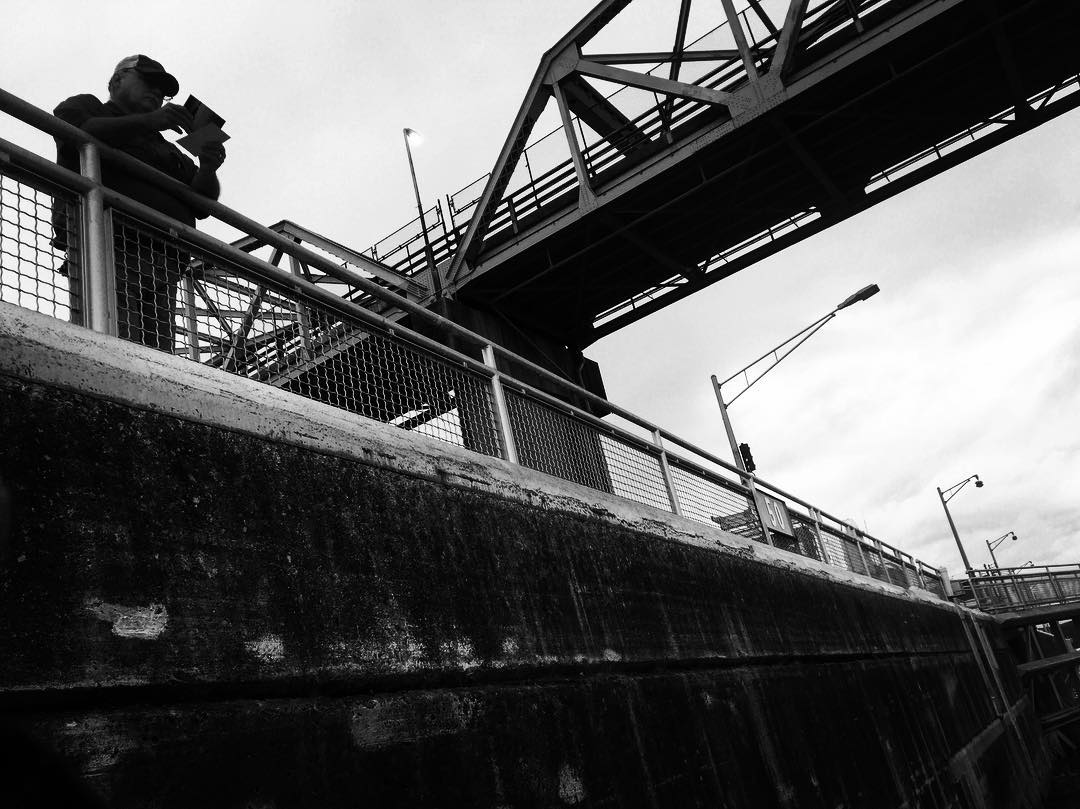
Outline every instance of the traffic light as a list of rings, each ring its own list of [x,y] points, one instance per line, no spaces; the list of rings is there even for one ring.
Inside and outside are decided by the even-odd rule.
[[[742,458],[744,467],[747,472],[753,473],[756,469],[756,465],[754,461],[748,443],[741,443],[739,446],[740,453]]]

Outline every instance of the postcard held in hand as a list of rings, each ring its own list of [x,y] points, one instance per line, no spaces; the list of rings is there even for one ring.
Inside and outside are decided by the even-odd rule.
[[[231,137],[222,130],[225,120],[199,100],[193,96],[189,96],[183,105],[191,114],[194,121],[191,131],[175,142],[194,156],[199,157],[208,146],[222,144]]]

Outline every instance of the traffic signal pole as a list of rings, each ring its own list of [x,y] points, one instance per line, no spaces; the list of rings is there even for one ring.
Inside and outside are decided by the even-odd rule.
[[[720,385],[715,374],[711,378],[721,414],[726,433],[736,466],[743,472],[747,472],[741,453],[736,440],[730,420],[727,406],[723,398]]]

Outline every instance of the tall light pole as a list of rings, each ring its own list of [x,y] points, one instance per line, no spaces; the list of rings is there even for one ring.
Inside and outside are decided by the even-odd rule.
[[[411,150],[411,141],[415,140],[419,144],[422,140],[422,136],[416,131],[409,128],[404,128],[403,133],[414,192],[425,249],[425,255],[432,278],[434,294],[437,300],[442,298],[442,283],[435,262],[434,255],[426,227],[426,223]]]
[[[737,467],[744,472],[753,472],[747,466],[735,437],[728,412],[730,406],[765,375],[834,317],[842,310],[871,297],[880,291],[878,285],[872,284],[861,289],[844,300],[830,312],[784,341],[749,364],[719,383],[715,374],[711,379],[732,453]],[[725,402],[721,387],[741,375],[747,380],[747,386],[729,401]],[[747,375],[747,371],[771,355],[775,361],[763,372],[751,381]],[[777,352],[794,342],[782,355]],[[749,447],[744,444],[747,456],[749,456]]]
[[[981,487],[985,484],[980,480],[978,475],[973,475],[958,483],[944,490],[937,486],[937,490],[947,517],[952,532],[961,556],[966,572],[970,573],[972,569],[964,548],[959,537],[954,521],[947,506],[947,502],[958,493],[967,483],[974,481],[977,488]]]
[[[1018,538],[1013,530],[993,540],[987,540],[985,541],[989,551],[995,568],[1000,569],[994,554],[994,549],[1007,539],[1011,538],[1015,542]]]

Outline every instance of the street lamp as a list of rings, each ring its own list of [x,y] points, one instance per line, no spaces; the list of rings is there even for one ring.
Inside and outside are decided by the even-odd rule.
[[[987,540],[985,541],[992,558],[995,568],[1000,569],[994,554],[994,549],[998,547],[1001,543],[1010,538],[1015,542],[1018,538],[1013,530],[993,540]]]
[[[947,502],[958,493],[967,483],[974,481],[977,488],[981,487],[985,484],[980,480],[978,475],[972,475],[959,483],[944,490],[939,487],[937,489],[951,529],[962,559],[966,572],[970,572],[972,568],[960,539],[952,517],[947,506]]]
[[[736,466],[743,472],[753,472],[748,444],[738,445],[733,430],[727,409],[751,387],[834,317],[842,310],[871,297],[880,291],[878,285],[872,284],[861,289],[844,300],[830,312],[781,343],[723,381],[718,383],[716,375],[711,376],[712,382],[724,425]],[[741,375],[747,380],[747,386],[728,402],[723,399],[721,387]],[[748,370],[770,355],[774,358],[773,364],[751,381],[747,374]],[[777,353],[793,342],[795,343],[782,354]]]
[[[410,142],[414,141],[419,145],[423,139],[420,133],[409,128],[404,128],[403,132],[414,193],[418,211],[425,249],[425,255],[432,277],[434,292],[437,300],[442,297],[442,284],[435,262],[434,255],[427,231],[425,218],[416,176]]]

